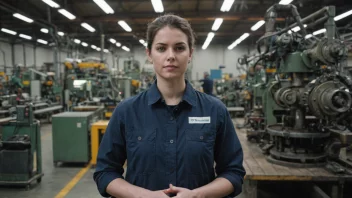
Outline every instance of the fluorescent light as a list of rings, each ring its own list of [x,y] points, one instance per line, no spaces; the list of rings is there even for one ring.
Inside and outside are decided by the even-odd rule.
[[[116,40],[112,38],[110,38],[109,41],[114,44],[116,43]]]
[[[305,39],[308,39],[312,37],[314,35],[311,34],[309,34],[305,36]]]
[[[156,13],[160,13],[164,12],[164,10],[163,5],[161,0],[151,0],[152,5]]]
[[[337,21],[346,17],[352,14],[352,10],[348,11],[335,17],[334,20]]]
[[[129,52],[130,50],[128,47],[124,46],[122,46],[122,49]]]
[[[231,8],[235,0],[224,0],[224,1],[220,10],[223,12],[228,12]]]
[[[24,34],[19,34],[20,37],[25,39],[30,40],[32,39],[32,37]]]
[[[96,48],[97,51],[101,51],[101,48]]]
[[[129,32],[133,31],[132,30],[125,21],[120,20],[119,22],[118,20],[118,24],[126,31]]]
[[[261,26],[265,24],[265,21],[263,20],[261,20],[256,23],[256,24],[251,27],[251,30],[254,31],[258,30]]]
[[[74,41],[76,44],[80,44],[82,42],[78,39],[74,39]]]
[[[44,33],[49,33],[49,30],[45,28],[41,28],[41,30],[40,31]]]
[[[297,26],[293,28],[292,29],[293,32],[297,32],[301,30],[299,26]],[[307,27],[306,23],[305,25],[304,23],[304,27]]]
[[[48,5],[53,8],[58,8],[61,6],[55,2],[51,0],[41,0]]]
[[[12,35],[16,35],[18,33],[16,32],[5,28],[1,28],[1,31]]]
[[[325,27],[324,29],[316,30],[318,31],[313,32],[313,35],[316,35],[321,34],[326,32],[326,31]]]
[[[212,29],[213,31],[217,31],[221,25],[223,21],[223,18],[216,18],[213,24]]]
[[[97,46],[93,45],[91,45],[92,50],[93,49],[97,49]]]
[[[147,43],[142,44],[146,47],[147,47]]]
[[[64,32],[58,32],[59,37],[60,36],[64,36]]]
[[[66,17],[71,20],[73,20],[77,17],[75,16],[66,10],[64,9],[60,9],[57,11]]]
[[[14,13],[13,16],[24,21],[28,23],[32,23],[33,21],[33,20],[25,16],[18,13]]]
[[[209,32],[211,33],[208,33],[207,37],[202,47],[203,50],[205,50],[209,45],[215,35],[213,32]]]
[[[144,44],[146,42],[142,39],[141,39],[138,41],[142,44]]]
[[[244,40],[250,35],[249,33],[245,33],[234,42],[229,46],[228,47],[229,50],[231,50],[239,44]]]
[[[89,46],[88,45],[87,43],[83,42],[80,44],[85,47]]]
[[[91,32],[95,32],[96,31],[95,28],[94,28],[88,24],[86,23],[81,23],[81,26],[85,28],[86,29]]]
[[[109,50],[107,49],[102,50],[106,53],[109,53]]]
[[[287,5],[291,3],[293,0],[282,0],[278,3],[282,5]]]
[[[40,39],[37,39],[37,42],[47,45],[45,44],[48,44],[48,42],[44,40]]]
[[[107,14],[114,14],[114,10],[104,1],[106,0],[92,0]]]
[[[119,47],[121,47],[121,43],[117,42],[116,41],[116,46]]]

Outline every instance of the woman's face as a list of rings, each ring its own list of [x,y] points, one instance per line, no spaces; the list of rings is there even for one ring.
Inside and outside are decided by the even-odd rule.
[[[149,60],[153,63],[156,74],[158,78],[162,78],[166,80],[171,79],[183,78],[186,71],[188,62],[191,60],[193,49],[189,48],[187,35],[180,30],[176,28],[172,28],[165,26],[156,33],[154,40],[152,44],[151,49],[147,49],[147,53]]]

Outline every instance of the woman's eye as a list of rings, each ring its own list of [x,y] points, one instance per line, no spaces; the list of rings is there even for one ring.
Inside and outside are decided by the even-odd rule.
[[[157,47],[157,51],[162,52],[164,52],[165,51],[165,47]]]
[[[177,46],[179,47],[176,47],[176,51],[181,51],[185,50],[185,47],[181,46]]]

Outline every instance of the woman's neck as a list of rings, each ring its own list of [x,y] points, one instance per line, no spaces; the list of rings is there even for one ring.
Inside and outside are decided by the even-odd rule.
[[[182,99],[186,86],[185,80],[183,78],[179,79],[171,80],[173,81],[162,79],[163,78],[158,78],[157,81],[157,86],[161,94],[167,105],[177,105]]]

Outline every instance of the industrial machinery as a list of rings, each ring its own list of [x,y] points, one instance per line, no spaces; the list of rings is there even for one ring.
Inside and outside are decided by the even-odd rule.
[[[82,111],[71,112],[66,112],[54,115],[52,123],[52,131],[53,135],[52,139],[53,143],[53,158],[54,166],[56,166],[60,163],[70,163],[74,162],[79,163],[87,163],[91,160],[90,147],[90,134],[91,124],[101,119],[102,119],[103,108],[99,108],[94,111],[83,111],[89,109],[83,107]]]
[[[281,5],[277,4],[268,9],[265,17],[266,33],[257,42],[260,55],[257,63],[261,62],[265,70],[275,68],[274,77],[270,80],[266,79],[266,87],[263,93],[262,101],[265,120],[266,131],[270,138],[265,148],[269,153],[268,161],[282,165],[306,167],[325,165],[328,159],[337,159],[341,148],[352,143],[351,132],[351,100],[352,82],[350,77],[341,70],[347,55],[347,49],[336,33],[336,29],[334,21],[335,7],[326,7],[302,19],[294,5]],[[276,18],[279,12],[292,13],[295,23],[279,30],[276,23]],[[326,37],[321,38],[317,37],[317,31],[313,35],[307,34],[308,30],[319,25],[326,22],[322,32],[326,32]],[[299,28],[302,32],[295,31]],[[304,23],[308,23],[305,29]]]
[[[41,178],[43,177],[41,151],[41,138],[39,121],[34,119],[33,108],[31,104],[24,105],[16,105],[16,117],[12,120],[1,124],[2,129],[0,139],[0,185],[19,185],[24,186],[28,189],[33,181],[41,182]]]

